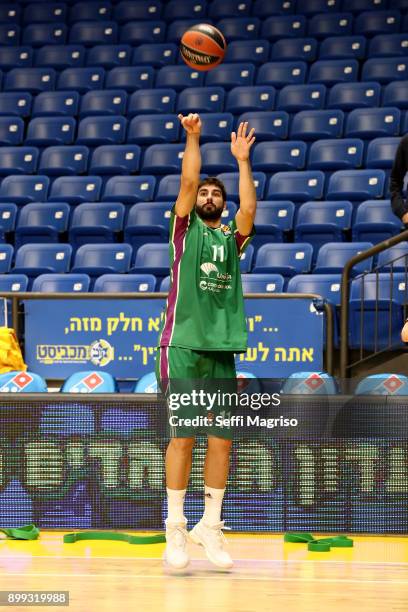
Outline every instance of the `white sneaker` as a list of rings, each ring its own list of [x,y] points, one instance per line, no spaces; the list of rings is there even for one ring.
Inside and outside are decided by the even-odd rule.
[[[190,561],[189,556],[186,550],[188,535],[186,528],[186,522],[182,523],[171,523],[166,519],[165,523],[166,527],[166,546],[164,554],[164,560],[172,567],[176,569],[182,569],[186,567]]]
[[[200,520],[189,533],[190,539],[195,543],[203,546],[209,560],[215,565],[222,568],[229,568],[233,566],[233,562],[228,552],[224,548],[226,540],[222,530],[224,526],[224,521],[211,526]]]

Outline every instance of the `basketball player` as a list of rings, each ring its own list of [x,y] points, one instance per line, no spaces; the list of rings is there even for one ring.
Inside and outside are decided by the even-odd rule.
[[[233,379],[235,385],[236,376],[234,354],[246,351],[247,337],[239,263],[239,259],[254,234],[253,224],[256,210],[256,193],[249,158],[250,150],[255,140],[253,128],[248,132],[248,124],[243,122],[231,136],[231,152],[238,162],[240,207],[233,221],[226,225],[221,224],[221,215],[226,206],[225,186],[217,178],[207,178],[200,181],[201,157],[199,143],[202,124],[199,115],[191,113],[187,116],[178,115],[186,134],[186,145],[183,158],[180,191],[172,213],[170,227],[170,251],[171,283],[163,326],[159,337],[156,364],[156,373],[161,390],[168,393],[172,379]],[[229,467],[229,458],[232,441],[230,429],[210,426],[203,431],[209,436],[204,471],[205,495],[205,509],[203,517],[187,535],[184,501],[190,473],[196,427],[170,427],[171,439],[166,452],[166,477],[168,508],[165,559],[170,566],[180,569],[186,567],[189,561],[186,545],[188,537],[194,542],[203,546],[210,561],[219,567],[228,568],[232,566],[231,556],[224,548],[225,541],[222,531],[221,510]],[[196,414],[191,406],[191,417]]]

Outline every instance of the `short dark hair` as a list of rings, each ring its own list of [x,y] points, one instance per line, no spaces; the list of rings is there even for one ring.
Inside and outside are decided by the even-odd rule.
[[[207,185],[214,185],[220,189],[222,194],[223,201],[225,202],[227,199],[227,195],[225,187],[222,181],[220,180],[216,177],[208,177],[201,180],[200,181],[198,185],[198,188],[197,193],[203,185],[209,184]]]

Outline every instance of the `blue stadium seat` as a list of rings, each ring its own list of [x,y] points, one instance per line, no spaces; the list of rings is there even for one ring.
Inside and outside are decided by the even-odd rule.
[[[32,3],[25,7],[23,17],[23,22],[24,24],[65,22],[67,15],[67,7],[66,3],[59,2],[55,3],[41,2],[43,3]]]
[[[374,10],[378,11],[378,10],[387,8],[387,0],[343,0],[343,9],[355,13],[360,13],[364,11]]]
[[[120,66],[126,66],[130,65],[132,58],[132,46],[123,44],[121,45],[98,45],[93,47],[88,50],[86,61],[86,65],[90,67],[99,67],[108,70]]]
[[[61,393],[118,393],[118,386],[114,378],[110,373],[103,371],[81,371],[73,374],[66,380],[61,388]]]
[[[263,65],[259,68],[256,80],[256,85],[270,85],[277,88],[281,88],[287,85],[293,85],[304,84],[306,80],[307,66],[306,62],[297,61],[295,62],[270,62]]]
[[[363,163],[364,143],[361,139],[338,139],[320,140],[312,143],[309,151],[308,164],[308,169],[321,170],[328,170],[353,169],[362,167]]]
[[[74,205],[86,202],[94,202],[99,200],[102,184],[102,179],[98,176],[60,176],[55,179],[52,185],[49,197],[49,201],[64,202]]]
[[[0,149],[0,176],[6,176],[12,174],[24,174],[28,175],[36,172],[38,164],[39,153],[38,149],[31,147],[10,147],[2,146]]]
[[[386,373],[381,374],[375,374],[364,377],[358,384],[354,392],[355,395],[408,395],[408,379],[404,374]]]
[[[354,25],[354,32],[369,37],[381,34],[390,34],[399,32],[400,26],[400,12],[391,10],[387,11],[380,11],[376,10],[363,12],[355,18]]]
[[[294,37],[299,38],[306,36],[306,29],[307,21],[304,15],[282,15],[277,16],[272,16],[265,19],[259,31],[261,37],[273,42],[280,39],[290,38]]]
[[[0,45],[2,46],[15,45],[19,45],[21,36],[21,31],[19,26],[14,24],[0,24]]]
[[[276,91],[274,87],[270,86],[244,86],[242,87],[236,87],[229,91],[226,100],[226,110],[234,114],[240,114],[249,111],[269,111],[274,110]],[[189,108],[195,108],[194,104],[193,106],[184,108],[185,112],[187,112]],[[180,97],[188,91],[186,90],[180,94]],[[179,99],[178,106],[180,106],[180,98]]]
[[[4,92],[0,94],[0,116],[17,116],[25,119],[31,115],[32,97],[30,93],[13,93]]]
[[[153,176],[146,175],[144,176],[116,176],[109,179],[106,184],[102,198],[102,201],[111,201],[122,202],[125,204],[133,204],[142,201],[152,201],[156,183],[156,178]]]
[[[76,252],[73,266],[70,272],[83,273],[88,274],[91,279],[91,287],[93,287],[94,281],[100,275],[110,273],[125,273],[129,271],[130,263],[132,255],[132,249],[130,245],[126,244],[83,244]]]
[[[32,117],[59,116],[76,116],[78,112],[80,96],[78,92],[74,91],[53,91],[49,92],[43,92],[37,95],[34,100],[32,113]]]
[[[11,264],[13,256],[14,251],[14,247],[9,244],[0,244],[0,274],[8,274],[11,268]]]
[[[177,113],[188,114],[193,107],[197,113],[223,112],[224,106],[225,90],[221,87],[188,87],[179,93],[177,101]],[[236,112],[229,109],[225,109],[231,112]]]
[[[283,139],[287,138],[289,126],[289,115],[284,111],[274,111],[272,112],[264,111],[262,112],[247,112],[242,114],[238,119],[238,124],[241,122],[249,122],[249,127],[255,129],[256,138],[258,142],[265,140]]]
[[[324,13],[329,13],[338,12],[342,8],[342,4],[341,0],[308,0],[307,4],[302,7],[302,13],[310,17],[315,14]]]
[[[174,202],[177,198],[179,192],[180,186],[180,177],[179,173],[174,175],[168,175],[161,178],[155,197],[155,200],[160,201],[170,201]]]
[[[90,116],[80,120],[78,127],[78,131],[76,143],[92,147],[103,145],[109,145],[120,144],[125,142],[126,137],[127,121],[123,116],[117,115],[111,115],[109,116]]]
[[[236,159],[232,156],[229,143],[206,143],[201,147],[202,165],[202,171],[211,175],[221,172],[227,172],[231,171],[235,172],[237,169],[237,164]]]
[[[366,160],[365,164],[367,168],[379,168],[388,169],[392,168],[396,153],[401,138],[388,137],[383,138],[377,138],[369,142],[367,147]]]
[[[335,395],[337,392],[336,382],[333,377],[325,372],[318,372],[305,371],[292,374],[286,379],[282,387],[281,392],[283,394],[308,395]]]
[[[303,201],[321,199],[323,195],[325,176],[323,172],[319,171],[295,171],[291,172],[278,172],[271,176],[266,195],[267,199],[276,199],[291,200],[296,202]]]
[[[341,138],[343,134],[344,114],[342,110],[333,109],[331,110],[321,110],[301,111],[294,116],[290,130],[290,138],[296,140],[312,140],[334,138]]]
[[[359,65],[358,61],[353,59],[342,59],[334,60],[320,60],[313,63],[310,69],[308,81],[313,84],[316,83],[321,83],[329,87],[339,83],[356,81],[358,77]]]
[[[366,241],[374,244],[390,238],[400,233],[403,228],[402,222],[392,211],[389,200],[366,200],[358,206],[355,217],[352,230],[352,237],[353,241]]]
[[[318,84],[313,85],[307,84],[305,85],[290,85],[286,86],[280,90],[276,110],[283,110],[289,113],[295,113],[304,110],[320,110],[324,108],[326,96],[326,85]]]
[[[225,18],[217,22],[217,27],[223,34],[226,40],[230,42],[237,40],[257,39],[260,31],[260,20],[256,17],[235,17],[231,18]],[[268,38],[262,35],[261,38]]]
[[[170,275],[164,277],[161,282],[158,291],[161,292],[168,292],[170,288]]]
[[[181,38],[185,31],[192,26],[197,25],[197,19],[187,18],[185,16],[181,19],[178,19],[168,24],[166,34],[166,41],[175,43],[179,44]],[[210,23],[213,21],[206,19],[206,23]]]
[[[242,2],[239,0],[213,0],[208,8],[208,15],[211,19],[215,20],[232,17],[236,17],[249,16],[251,9],[251,3],[249,0]]]
[[[368,58],[381,57],[395,57],[399,56],[404,57],[408,55],[407,34],[403,33],[401,34],[387,34],[375,36],[370,42],[368,53]]]
[[[253,274],[242,274],[241,277],[243,293],[282,293],[285,280],[283,276],[279,274]]]
[[[268,0],[267,4],[264,0],[255,0],[252,11],[253,15],[254,15],[262,19],[269,17],[273,15],[280,15],[293,14],[295,9],[295,2],[291,0]]]
[[[57,243],[67,229],[70,212],[69,204],[60,202],[61,203],[30,203],[22,207],[15,232],[15,238],[14,243],[16,249],[24,244],[31,243]]]
[[[317,54],[318,43],[316,39],[312,38],[285,38],[276,41],[273,45],[270,55],[270,59],[273,61],[298,61],[311,62],[315,61]]]
[[[173,43],[168,42],[164,43],[145,44],[139,46],[134,49],[132,59],[132,64],[140,66],[150,66],[154,68],[160,68],[167,65],[174,65],[178,56],[178,47]]]
[[[360,201],[368,199],[377,199],[383,196],[385,180],[385,174],[383,170],[377,169],[369,169],[363,170],[341,170],[337,171],[330,177],[326,195],[326,199]]]
[[[91,90],[102,89],[105,77],[105,72],[103,68],[97,68],[83,67],[81,68],[68,68],[62,71],[59,76],[57,86],[57,90],[76,90],[78,93],[83,94]]]
[[[47,274],[42,274],[34,279],[32,286],[32,292],[53,293],[86,293],[89,291],[90,283],[90,279],[88,275],[84,274],[60,274],[51,273]]]
[[[26,92],[37,94],[43,91],[53,90],[55,87],[56,73],[54,69],[48,68],[16,68],[7,73],[3,88],[5,91]]]
[[[142,174],[164,174],[181,173],[181,165],[185,147],[185,144],[156,144],[148,147],[145,152],[141,169]]]
[[[356,109],[350,112],[347,119],[345,130],[346,137],[355,137],[365,139],[369,139],[379,137],[385,137],[398,136],[400,132],[400,127],[401,113],[399,109],[395,107],[388,107],[384,108],[371,108],[367,109],[363,108]]]
[[[295,210],[295,206],[293,202],[289,201],[259,201],[257,207],[255,221],[256,233],[251,243],[256,250],[263,244],[271,242],[283,242],[286,238],[289,231],[293,229],[293,222]]]
[[[22,12],[22,7],[14,3],[8,3],[0,6],[0,24],[19,24],[21,20]]]
[[[332,13],[323,13],[313,16],[308,22],[308,36],[314,37],[318,39],[322,39],[334,36],[348,36],[352,34],[353,24],[353,17],[351,13],[347,12]]]
[[[41,155],[38,171],[42,174],[49,176],[76,175],[85,174],[88,167],[88,163],[89,151],[87,147],[83,146],[64,146],[54,146],[44,149]]]
[[[240,260],[240,270],[241,274],[246,274],[250,272],[252,268],[254,257],[254,248],[251,243],[246,249],[244,253],[241,255]]]
[[[240,40],[234,41],[229,44],[223,61],[227,63],[247,62],[248,58],[251,58],[251,62],[257,65],[267,62],[269,58],[270,46],[268,41],[264,39],[257,39],[253,40]]]
[[[158,387],[157,380],[155,372],[151,372],[146,374],[139,379],[135,385],[134,389],[134,393],[159,393]]]
[[[136,91],[130,96],[127,111],[127,116],[130,118],[140,114],[169,114],[174,113],[177,95],[174,89],[166,88],[168,89],[143,89]],[[189,108],[196,108],[195,105]]]
[[[345,264],[354,256],[372,247],[372,243],[368,242],[357,242],[349,243],[335,242],[331,243],[329,242],[320,247],[317,257],[316,264],[313,272],[316,274],[342,274]],[[371,257],[355,265],[352,269],[352,276],[365,272],[369,272],[372,268],[373,258]]]
[[[306,162],[307,145],[302,141],[286,141],[282,142],[264,142],[255,145],[252,160],[253,169],[257,171],[261,171],[269,173],[280,171],[302,170],[305,166]]]
[[[346,231],[350,229],[353,208],[351,202],[347,201],[324,201],[316,202],[310,201],[303,204],[298,210],[294,236],[295,242],[307,242],[313,245],[315,256],[320,247],[327,242],[341,242],[345,241],[346,235]]]
[[[382,272],[403,272],[408,268],[408,242],[402,242],[379,253],[377,257],[376,268]]]
[[[279,244],[265,244],[259,248],[256,257],[255,265],[253,269],[253,273],[276,273],[280,274],[286,278],[290,278],[296,274],[305,273],[310,271],[313,250],[311,245],[306,243],[298,244],[281,243]]]
[[[104,145],[99,147],[94,150],[89,169],[90,174],[103,175],[115,175],[124,174],[126,175],[135,174],[139,169],[141,151],[139,145]]]
[[[136,3],[128,0],[123,0],[113,8],[113,16],[114,20],[120,23],[124,23],[132,21],[155,19],[161,18],[162,4],[159,0],[140,0]]]
[[[375,58],[369,59],[363,64],[361,76],[361,81],[376,81],[383,85],[391,82],[400,80],[404,81],[408,79],[408,58],[394,57],[388,57],[384,58]]]
[[[0,274],[0,292],[23,292],[27,291],[29,280],[26,275],[15,274]]]
[[[321,42],[319,52],[319,59],[333,60],[342,59],[353,59],[360,60],[365,59],[366,53],[366,40],[364,36],[355,36],[334,36],[326,38]]]
[[[207,3],[202,0],[170,0],[163,6],[163,16],[167,23],[170,23],[176,20],[184,19],[186,15],[194,14],[194,18],[200,18],[206,16],[207,12]]]
[[[169,248],[167,243],[162,244],[152,243],[144,243],[137,251],[133,266],[130,271],[132,274],[135,273],[151,274],[155,275],[159,282],[166,276],[169,274]]]
[[[128,95],[124,90],[98,90],[96,91],[89,91],[82,96],[79,114],[81,118],[100,115],[106,116],[109,115],[125,115]]]
[[[328,98],[327,105],[327,109],[340,109],[343,111],[350,111],[356,108],[367,108],[379,106],[381,94],[381,87],[379,83],[375,82],[366,82],[362,83],[338,83],[331,88]]]
[[[14,203],[10,202],[11,203],[0,203],[0,236],[2,241],[6,240],[4,235],[14,231],[17,217],[17,207]]]
[[[58,22],[60,23],[50,23],[32,24],[26,25],[23,31],[21,40],[23,45],[26,45],[34,47],[41,47],[49,44],[58,45],[65,45],[67,38],[67,27],[64,23]]]
[[[70,24],[79,21],[96,21],[101,20],[103,21],[111,18],[112,7],[110,2],[105,2],[98,0],[100,1],[82,2],[75,3],[70,9],[69,18]]]
[[[168,202],[164,203],[155,202],[151,203],[141,203],[133,205],[129,211],[125,227],[124,236],[125,242],[131,245],[134,253],[141,246],[145,243],[159,243],[168,242],[171,206]]]
[[[158,114],[156,115],[144,115],[136,116],[130,121],[128,133],[127,142],[142,145],[148,145],[158,143],[166,143],[175,142],[179,139],[180,123],[176,116],[172,114]]]
[[[123,230],[123,226],[125,213],[125,208],[123,204],[116,202],[101,202],[99,203],[81,204],[75,208],[72,214],[69,231],[69,240],[75,252],[82,244],[109,243],[117,242],[119,233]]]
[[[200,140],[201,143],[210,142],[221,142],[230,141],[231,135],[233,128],[234,118],[232,114],[228,112],[229,113],[202,113],[201,118],[202,126]],[[184,142],[186,136],[185,130],[181,130],[181,138]]]
[[[175,66],[169,65],[161,68],[157,71],[155,88],[171,88],[177,91],[181,91],[187,87],[202,87],[204,80],[204,73],[192,69],[187,66]]]
[[[72,248],[70,244],[25,244],[16,251],[15,262],[13,270],[13,274],[21,273],[28,276],[32,285],[32,278],[45,273],[65,273],[69,270]]]
[[[84,66],[85,56],[85,48],[80,45],[45,45],[36,51],[35,60],[35,67],[49,67],[58,70],[63,70],[67,68],[78,68]]]
[[[22,46],[10,47],[1,46],[0,63],[0,70],[8,71],[14,68],[26,68],[32,66],[34,55],[34,50],[28,46],[20,47]]]
[[[220,86],[227,90],[231,89],[235,87],[248,86],[253,84],[255,76],[255,65],[251,63],[244,63],[240,64],[223,64],[217,67],[217,69],[209,71],[206,76],[205,85],[213,87],[216,86]]]
[[[401,346],[401,330],[404,324],[403,305],[406,301],[406,275],[402,273],[396,273],[392,275],[386,273],[370,274],[354,280],[351,285],[349,305],[349,348],[360,348],[361,344],[365,349],[376,350],[384,348],[390,345],[396,345]]]
[[[228,198],[235,202],[239,201],[239,172],[228,172],[219,174],[218,177],[224,184],[227,192]],[[266,179],[266,175],[262,172],[254,172],[253,175],[254,184],[256,189],[256,195],[258,200],[262,200],[264,194]]]
[[[140,44],[155,43],[163,42],[165,39],[166,24],[162,21],[156,20],[154,21],[133,21],[123,25],[120,32],[120,42],[123,43],[136,46]]]
[[[384,87],[383,100],[383,105],[389,107],[397,107],[404,110],[408,109],[408,80],[406,81],[395,81],[388,84]]]
[[[94,292],[117,293],[139,293],[154,292],[156,283],[156,279],[153,275],[145,274],[104,274],[96,279],[94,287]]]
[[[43,202],[47,201],[47,197],[49,186],[49,178],[46,176],[9,175],[3,180],[0,187],[0,202],[13,202],[18,205],[22,205],[31,202]]]
[[[35,373],[30,371],[12,371],[0,375],[0,392],[2,393],[6,392],[15,393],[45,393],[48,391],[46,382],[42,377]]]
[[[69,35],[69,44],[79,44],[88,47],[93,47],[94,45],[109,44],[116,44],[118,41],[118,26],[115,22],[109,21],[92,22],[82,21],[73,24],[70,28]]]
[[[28,125],[25,141],[25,146],[37,146],[42,147],[56,145],[68,145],[73,143],[75,135],[76,121],[73,117],[50,117],[37,117],[31,120]]]
[[[140,89],[152,88],[154,83],[155,69],[148,66],[121,66],[112,69],[107,73],[105,87],[107,89],[122,89],[131,92]]]

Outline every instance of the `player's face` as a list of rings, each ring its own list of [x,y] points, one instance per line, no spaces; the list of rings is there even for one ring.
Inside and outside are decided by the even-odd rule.
[[[204,220],[218,220],[221,216],[223,210],[225,206],[220,188],[215,185],[205,184],[198,190],[196,208],[197,214]]]

